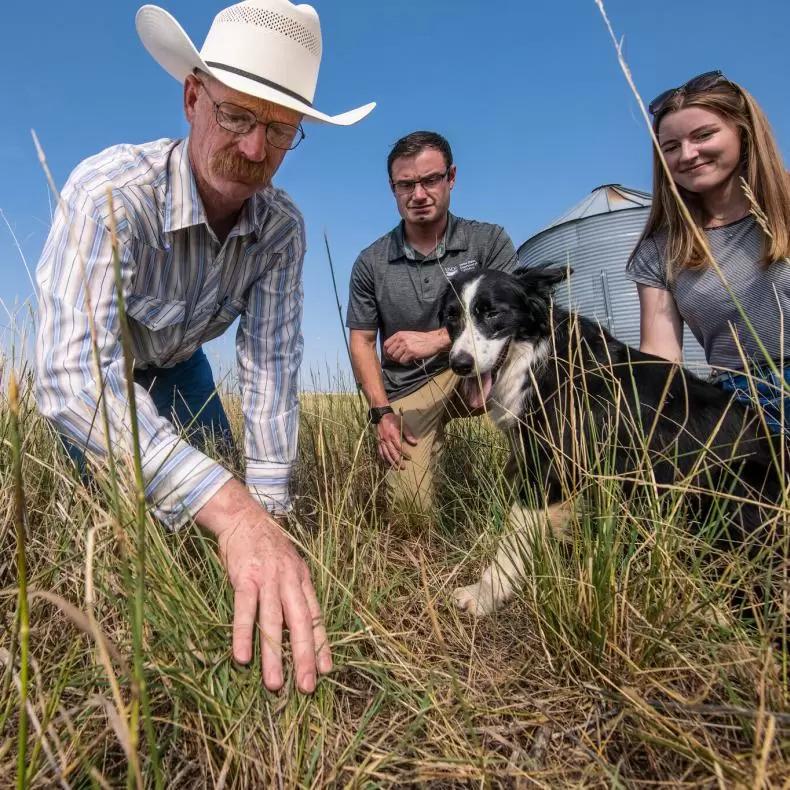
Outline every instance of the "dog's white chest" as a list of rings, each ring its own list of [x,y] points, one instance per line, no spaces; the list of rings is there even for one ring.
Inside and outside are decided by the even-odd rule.
[[[513,341],[511,345],[506,359],[499,372],[491,393],[489,413],[496,426],[503,430],[514,427],[523,415],[525,400],[531,388],[530,368],[544,361],[549,350],[548,341],[543,341],[537,344],[526,341]]]

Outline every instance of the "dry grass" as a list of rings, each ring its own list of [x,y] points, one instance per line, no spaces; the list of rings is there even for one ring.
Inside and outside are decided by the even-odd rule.
[[[148,520],[144,620],[144,669],[163,774],[167,787],[380,786],[402,783],[437,786],[784,786],[790,734],[784,589],[765,621],[722,616],[729,578],[758,576],[761,570],[744,557],[727,558],[728,575],[706,572],[722,558],[689,535],[664,501],[627,501],[602,479],[595,483],[596,508],[577,522],[571,549],[547,543],[540,548],[537,571],[516,602],[488,621],[474,622],[448,605],[451,588],[472,579],[492,551],[508,502],[501,474],[502,440],[483,420],[454,423],[445,463],[444,506],[428,519],[386,513],[379,496],[380,477],[358,401],[354,395],[305,395],[293,533],[310,559],[333,645],[336,668],[310,699],[295,694],[292,683],[278,696],[263,690],[258,667],[238,668],[229,657],[231,596],[211,542],[194,528],[172,536]],[[28,775],[32,787],[120,786],[129,776],[128,704],[133,697],[133,625],[128,602],[135,584],[135,514],[132,490],[123,498],[120,527],[108,485],[91,490],[75,483],[49,430],[23,389],[21,411],[30,603],[30,645]],[[17,590],[7,403],[0,406],[0,534],[2,630],[0,644],[0,785],[11,784],[16,772],[19,658],[15,622]],[[146,784],[154,781],[142,730],[132,738]],[[234,428],[241,429],[238,399],[227,399]]]

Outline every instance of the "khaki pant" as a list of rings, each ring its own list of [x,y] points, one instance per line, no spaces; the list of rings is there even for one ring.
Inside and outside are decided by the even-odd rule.
[[[444,443],[444,430],[448,421],[454,418],[475,416],[484,413],[484,409],[470,410],[458,393],[459,377],[449,369],[431,379],[419,389],[390,403],[396,414],[402,414],[403,420],[417,439],[417,446],[410,446],[404,439],[403,448],[410,456],[410,460],[403,460],[404,470],[388,469],[386,479],[390,499],[402,506],[426,511],[430,509],[434,501],[434,471]]]

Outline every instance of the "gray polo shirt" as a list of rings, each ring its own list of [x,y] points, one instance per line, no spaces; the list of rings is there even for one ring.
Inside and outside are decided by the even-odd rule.
[[[424,332],[439,329],[438,302],[450,278],[461,272],[490,268],[510,271],[517,266],[517,257],[512,241],[501,226],[459,218],[449,213],[446,233],[433,252],[425,256],[410,247],[404,238],[402,223],[361,252],[352,269],[346,325],[351,329],[378,330],[381,346],[392,334],[403,330]],[[382,350],[381,354],[384,383],[388,398],[394,400],[413,392],[449,366],[447,353],[401,365],[386,357]]]

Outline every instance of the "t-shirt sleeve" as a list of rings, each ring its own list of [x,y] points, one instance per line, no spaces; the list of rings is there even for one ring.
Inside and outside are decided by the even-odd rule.
[[[512,272],[517,266],[518,260],[513,243],[506,231],[501,226],[494,226],[489,244],[488,257],[486,263],[486,268]]]
[[[642,241],[632,255],[626,267],[626,277],[637,283],[665,290],[669,290],[666,273],[666,265],[656,240],[651,236]]]
[[[379,328],[379,314],[375,291],[375,284],[371,265],[361,254],[355,262],[351,274],[349,289],[349,300],[346,321],[346,326],[350,329],[372,330]]]

